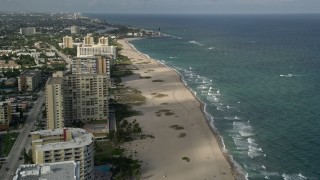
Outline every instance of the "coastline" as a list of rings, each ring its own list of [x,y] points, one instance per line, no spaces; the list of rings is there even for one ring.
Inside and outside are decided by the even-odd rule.
[[[155,66],[160,67],[166,71],[171,71],[171,76],[175,76],[178,78],[175,82],[183,86],[184,91],[188,91],[187,94],[188,98],[192,98],[191,104],[183,110],[178,110],[176,118],[180,119],[180,122],[183,126],[187,126],[186,122],[181,121],[183,118],[178,117],[183,113],[188,113],[187,109],[191,107],[197,106],[197,110],[195,108],[194,111],[199,111],[201,113],[201,117],[196,117],[200,119],[194,119],[190,120],[205,126],[195,130],[192,126],[187,133],[187,138],[193,131],[205,132],[205,136],[200,136],[206,141],[205,153],[214,154],[213,160],[208,160],[212,157],[206,157],[206,160],[202,159],[201,160],[196,158],[199,163],[207,164],[205,168],[209,170],[201,173],[194,173],[194,176],[187,176],[187,179],[201,178],[216,179],[245,179],[243,174],[240,173],[235,162],[233,161],[231,156],[224,151],[224,145],[222,140],[218,133],[210,126],[210,122],[206,118],[205,105],[199,100],[188,86],[184,83],[183,78],[176,70],[138,51],[130,42],[130,41],[138,39],[132,38],[130,39],[126,39],[118,40],[118,43],[122,44],[123,50],[120,52],[134,62],[132,63],[140,69],[154,68]],[[152,155],[156,149],[149,149],[149,155],[151,158],[146,158],[144,146],[152,144],[154,140],[140,140],[128,145],[129,149],[134,150],[145,164],[142,165],[142,179],[162,179],[168,177],[169,180],[172,175],[168,173],[162,173],[165,175],[154,175],[155,171],[152,167],[151,169],[147,166],[155,166],[155,169],[161,169],[167,163],[161,163],[159,168],[159,163],[151,162],[157,159],[152,157]],[[142,86],[135,86],[137,89],[141,90],[143,94],[154,106],[156,102],[155,98],[151,96],[151,101],[149,93],[144,92],[149,89]],[[146,129],[145,126],[149,126],[151,122],[147,120],[140,120],[142,117],[133,117],[130,119],[137,119],[147,132],[153,133],[152,129]],[[140,79],[124,78],[124,84],[127,86],[133,86],[135,85],[130,81],[147,81],[147,80],[139,78]],[[138,107],[134,107],[134,109],[141,111],[145,114],[149,109]],[[198,171],[197,167],[187,168],[185,170]],[[143,76],[142,71],[133,73],[138,73],[140,77]],[[177,168],[177,171],[183,174],[184,171],[180,172],[182,168]],[[186,179],[186,176],[172,179]],[[149,79],[149,84],[157,86],[154,82],[152,83]],[[159,90],[155,93],[160,93],[164,91]],[[146,67],[150,63],[153,67]],[[148,75],[152,74],[154,71],[150,72],[148,71]],[[173,96],[174,101],[179,101]],[[170,131],[169,127],[166,131],[166,132]],[[194,138],[199,138],[197,134]],[[178,161],[184,162],[180,158]],[[177,149],[172,148],[173,152]],[[144,116],[150,117],[150,114]],[[193,150],[198,147],[192,147]],[[193,159],[192,157],[190,162],[192,163]],[[199,153],[196,149],[194,152]],[[154,139],[158,139],[156,135]],[[192,119],[192,115],[188,114],[189,117],[190,115]],[[159,78],[162,75],[158,75]],[[172,97],[169,97],[172,101]],[[157,127],[153,127],[154,130]],[[208,141],[210,141],[208,146]]]

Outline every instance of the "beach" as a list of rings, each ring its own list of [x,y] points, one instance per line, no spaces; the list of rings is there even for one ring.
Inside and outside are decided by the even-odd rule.
[[[155,137],[141,140],[137,140],[126,145],[129,151],[136,152],[137,159],[142,160],[141,179],[181,179],[185,180],[204,179],[227,179],[225,180],[235,179],[233,169],[223,154],[220,148],[217,140],[207,123],[204,115],[201,109],[201,104],[181,81],[180,76],[172,69],[159,63],[145,55],[138,52],[128,43],[130,39],[117,40],[124,47],[120,54],[128,57],[138,69],[133,71],[134,75],[128,77],[122,78],[122,83],[126,86],[138,89],[147,99],[145,105],[134,106],[133,109],[142,112],[142,115],[128,118],[128,120],[132,120],[136,119],[143,129],[144,134],[149,134]]]

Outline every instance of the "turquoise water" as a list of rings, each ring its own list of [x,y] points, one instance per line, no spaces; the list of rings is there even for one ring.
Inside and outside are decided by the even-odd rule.
[[[233,15],[174,15],[94,15],[115,23],[156,30],[161,27],[162,32],[173,36],[165,38],[137,40],[132,43],[140,51],[176,69],[183,77],[185,82],[194,92],[201,101],[206,104],[205,108],[208,120],[217,130],[222,137],[225,145],[225,149],[242,168],[248,179],[320,179],[320,114],[320,15],[243,15],[239,16]]]

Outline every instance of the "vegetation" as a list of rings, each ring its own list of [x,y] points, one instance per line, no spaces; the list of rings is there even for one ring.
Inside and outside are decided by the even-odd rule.
[[[77,55],[77,48],[75,47],[73,48],[67,48],[61,49],[62,53],[66,55],[75,56]]]
[[[182,157],[182,161],[183,160],[187,162],[190,162],[190,158],[186,157]]]
[[[9,133],[1,135],[2,141],[1,140],[0,153],[0,157],[6,157],[9,153],[10,152],[13,145],[18,135],[18,133]]]
[[[164,80],[158,80],[160,79],[156,80],[151,81],[153,82],[164,82]]]
[[[182,126],[177,125],[173,125],[169,127],[176,130],[181,130],[185,128]]]
[[[21,55],[17,61],[15,62],[18,64],[22,66],[22,67],[29,66],[35,66],[36,64],[34,60],[34,58],[29,55]]]
[[[32,152],[31,148],[27,154],[26,149],[23,150],[24,162],[26,164],[34,164],[32,156]]]
[[[172,110],[162,109],[164,110],[160,110],[156,112],[155,111],[156,116],[160,116],[159,117],[163,115],[164,114],[166,116],[170,116],[174,115],[174,112],[170,111]]]

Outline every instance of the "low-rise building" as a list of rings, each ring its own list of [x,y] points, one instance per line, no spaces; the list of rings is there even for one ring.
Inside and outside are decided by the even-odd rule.
[[[0,69],[1,71],[6,70],[21,69],[21,65],[17,64],[15,61],[11,60],[8,61],[0,60]]]
[[[38,70],[27,70],[23,72],[22,72],[20,76],[18,76],[18,90],[21,91],[33,91],[38,87],[41,82],[41,72]]]
[[[20,165],[16,171],[13,180],[66,180],[80,180],[80,164],[74,161],[66,161],[64,162],[47,163],[41,164],[34,164]]]
[[[60,128],[58,129],[53,129],[31,132],[32,142],[32,154],[33,160],[35,164],[52,163],[54,162],[73,161],[79,162],[80,166],[80,180],[90,180],[94,179],[94,146],[93,135],[89,133],[82,129],[76,128]]]

